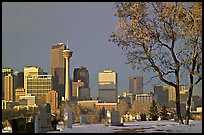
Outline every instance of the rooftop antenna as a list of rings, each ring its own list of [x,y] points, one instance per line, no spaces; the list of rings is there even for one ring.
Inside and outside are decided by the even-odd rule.
[[[67,42],[67,49],[69,49],[68,43],[68,39]]]

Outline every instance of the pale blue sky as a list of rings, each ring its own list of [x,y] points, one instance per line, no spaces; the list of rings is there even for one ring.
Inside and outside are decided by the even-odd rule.
[[[50,73],[51,69],[51,45],[61,42],[66,43],[67,39],[69,40],[69,47],[74,52],[70,62],[70,67],[71,77],[72,77],[74,68],[82,66],[86,67],[89,71],[91,92],[92,96],[98,96],[98,73],[106,69],[111,69],[118,73],[118,83],[119,95],[124,91],[129,89],[128,76],[134,76],[143,75],[144,79],[144,83],[151,77],[151,73],[142,74],[138,71],[133,71],[129,65],[125,64],[126,59],[122,52],[121,48],[108,41],[110,35],[117,23],[117,18],[113,16],[116,11],[112,2],[64,2],[20,2],[4,2],[2,5],[2,67],[9,67],[16,71],[23,71],[24,66],[29,65],[34,65],[42,67],[46,72]],[[153,86],[156,80],[154,80],[149,84],[144,86],[144,92],[153,91]],[[199,91],[201,91],[202,87],[198,87]],[[198,93],[197,89],[194,93]]]

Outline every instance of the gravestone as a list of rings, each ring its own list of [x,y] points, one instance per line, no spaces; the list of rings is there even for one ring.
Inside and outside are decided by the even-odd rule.
[[[110,126],[119,126],[123,124],[122,122],[121,124],[121,121],[119,111],[113,110],[109,111],[107,111],[108,122],[112,125]]]
[[[41,105],[40,105],[38,113],[35,118],[35,133],[45,133],[51,130],[52,130],[51,121],[51,108],[50,104],[46,103]]]
[[[81,114],[80,117],[80,124],[88,124],[88,115],[86,114]]]
[[[72,128],[73,118],[72,110],[70,106],[67,104],[66,103],[66,107],[64,109],[64,127],[67,128]]]
[[[12,128],[12,133],[26,133],[26,118],[24,117],[20,117],[18,118],[14,118],[10,120],[9,120],[11,124]]]

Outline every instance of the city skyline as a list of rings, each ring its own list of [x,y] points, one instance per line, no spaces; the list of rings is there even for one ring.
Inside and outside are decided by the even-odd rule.
[[[91,3],[82,2],[78,3],[71,2],[61,3],[52,3],[54,2],[47,3],[43,2],[39,3],[35,2],[27,2],[18,3],[14,2],[10,3],[4,2],[2,6],[2,67],[9,67],[15,71],[23,71],[24,67],[28,65],[34,65],[42,68],[51,75],[51,53],[50,53],[52,45],[62,42],[66,44],[67,39],[69,42],[69,48],[74,52],[70,64],[70,76],[73,80],[73,72],[75,67],[86,67],[89,72],[89,80],[92,96],[98,96],[98,73],[109,68],[118,74],[118,93],[120,96],[122,92],[129,91],[129,76],[143,76],[144,84],[155,74],[149,73],[143,74],[136,70],[132,70],[130,65],[125,64],[126,58],[123,54],[122,50],[108,41],[111,33],[117,22],[117,19],[114,15],[116,11],[112,2],[102,3],[103,2]],[[144,92],[153,91],[153,85],[156,83],[154,79],[148,85],[144,85]],[[201,93],[202,87],[201,83],[200,82],[201,87],[194,88],[194,93]],[[180,83],[187,84],[188,79],[185,79]]]

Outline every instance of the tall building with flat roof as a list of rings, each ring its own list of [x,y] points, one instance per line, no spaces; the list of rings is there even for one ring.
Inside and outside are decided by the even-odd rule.
[[[14,72],[14,89],[20,88],[24,88],[24,72],[16,72],[18,71]]]
[[[27,78],[28,76],[37,75],[43,74],[43,69],[41,67],[33,66],[25,66],[24,69],[24,88],[27,95]]]
[[[2,68],[2,99],[4,99],[4,76],[8,75],[9,74],[13,75],[13,70],[10,68],[4,67],[6,68]]]
[[[46,94],[47,94],[50,89],[51,91],[52,85],[52,76],[50,75],[31,75],[27,77],[27,93],[33,95],[31,96],[36,96],[38,99],[38,105],[42,103],[46,102]]]
[[[4,100],[7,101],[14,101],[15,100],[14,97],[14,88],[13,83],[14,85],[13,81],[13,77],[12,74],[7,74],[9,75],[5,75],[4,78]]]
[[[104,70],[103,72],[99,72],[98,75],[99,92],[99,100],[101,100],[103,102],[112,103],[110,102],[114,103],[117,103],[118,90],[117,77],[117,73],[112,71],[113,70]]]
[[[53,83],[52,81],[53,86],[52,89],[56,90],[58,93],[61,100],[61,97],[65,95],[65,60],[63,56],[63,52],[66,48],[65,44],[63,43],[59,43],[57,44],[52,46],[51,51],[51,74],[53,77]]]
[[[143,92],[143,76],[130,76],[129,79],[129,92],[135,94],[142,94]]]

